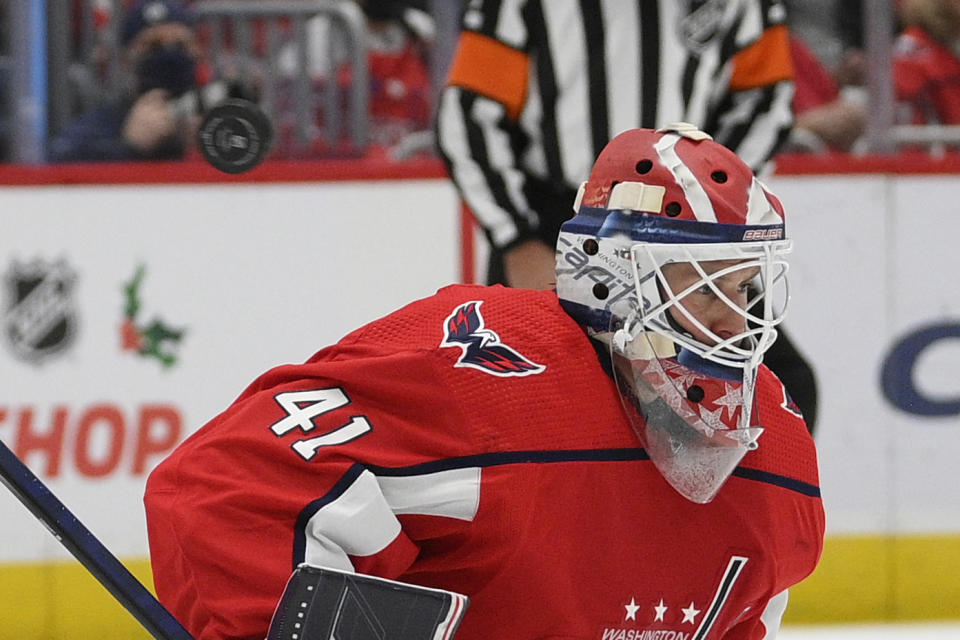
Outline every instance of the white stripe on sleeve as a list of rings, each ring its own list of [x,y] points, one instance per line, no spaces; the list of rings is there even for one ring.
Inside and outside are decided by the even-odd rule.
[[[364,470],[351,485],[335,500],[323,506],[310,518],[305,528],[306,542],[303,560],[309,564],[350,571],[355,570],[347,555],[369,556],[383,550],[399,535],[401,527],[383,495],[373,474]]]
[[[304,559],[309,564],[350,571],[355,570],[348,556],[366,556],[375,554],[387,547],[400,533],[401,527],[395,514],[413,514],[446,517],[467,521],[473,521],[479,507],[481,475],[481,468],[473,467],[409,476],[375,476],[369,471],[363,471],[339,497],[323,506],[309,519],[305,528],[306,541]]]
[[[760,640],[774,640],[778,633],[783,615],[786,609],[788,601],[788,591],[786,589],[769,600],[761,615],[760,619],[765,629],[765,633]]]
[[[467,521],[471,521],[475,518],[479,507],[481,471],[479,467],[472,467],[412,476],[378,476],[377,480],[386,499],[395,514],[415,514],[441,516]]]

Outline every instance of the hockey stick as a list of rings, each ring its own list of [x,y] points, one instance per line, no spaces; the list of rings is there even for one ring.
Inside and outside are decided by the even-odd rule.
[[[193,640],[192,636],[163,606],[75,516],[50,490],[4,443],[0,440],[0,480],[51,532],[109,592],[121,604],[125,607],[156,640]]]

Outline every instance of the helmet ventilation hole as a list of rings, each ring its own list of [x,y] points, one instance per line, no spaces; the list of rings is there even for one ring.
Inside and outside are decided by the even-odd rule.
[[[635,169],[637,173],[642,175],[648,173],[652,169],[653,165],[652,161],[648,159],[645,159],[640,161],[636,164]]]
[[[717,170],[711,173],[711,177],[713,181],[719,184],[722,184],[726,182],[728,178],[727,173],[721,170]]]
[[[675,217],[680,215],[682,208],[679,203],[674,201],[667,204],[665,208],[665,213],[670,217]]]
[[[598,243],[594,238],[589,238],[584,241],[582,249],[588,255],[595,255],[598,253],[599,247]]]
[[[686,395],[688,400],[695,403],[699,403],[704,399],[705,395],[705,391],[701,386],[697,385],[691,385],[687,390]]]
[[[602,300],[607,298],[609,294],[609,290],[607,286],[602,283],[598,283],[594,285],[592,291],[594,296],[597,298]]]

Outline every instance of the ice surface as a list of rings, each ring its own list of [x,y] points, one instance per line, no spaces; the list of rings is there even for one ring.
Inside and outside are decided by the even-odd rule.
[[[960,621],[952,623],[883,624],[859,625],[803,626],[796,625],[783,627],[777,637],[778,640],[927,640],[960,640]]]

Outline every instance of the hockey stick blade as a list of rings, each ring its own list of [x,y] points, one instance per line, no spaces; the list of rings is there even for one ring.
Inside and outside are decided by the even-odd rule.
[[[0,480],[51,532],[57,539],[108,591],[156,640],[193,640],[192,636],[126,568],[76,517],[50,490],[4,443],[0,440]]]

